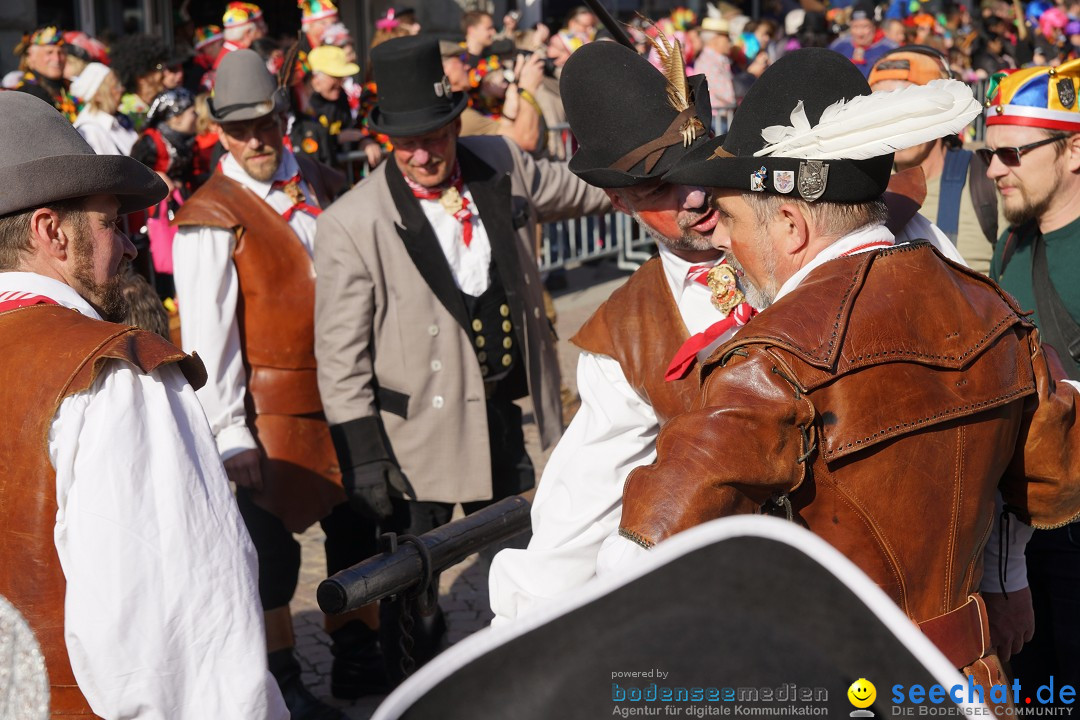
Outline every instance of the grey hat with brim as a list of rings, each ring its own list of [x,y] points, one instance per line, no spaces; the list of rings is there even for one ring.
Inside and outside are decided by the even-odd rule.
[[[167,186],[157,174],[131,157],[116,155],[98,155],[68,121],[47,102],[26,93],[9,91],[0,93],[0,189],[0,216],[47,206],[51,203],[99,194],[115,195],[120,203],[119,213],[126,213],[146,208],[159,202],[168,194]]]
[[[212,97],[207,101],[211,119],[220,123],[254,120],[276,112],[284,111],[287,106],[287,94],[279,89],[277,81],[267,68],[262,58],[252,49],[230,51],[222,60],[216,72]]]

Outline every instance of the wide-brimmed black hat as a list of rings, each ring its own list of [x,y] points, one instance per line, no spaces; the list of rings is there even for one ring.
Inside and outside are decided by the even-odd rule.
[[[160,202],[168,192],[167,186],[156,173],[131,157],[118,155],[97,155],[80,133],[50,104],[29,94],[20,92],[0,92],[0,188],[0,216],[47,206],[51,203],[101,194],[117,196],[121,214],[143,209]]]
[[[585,45],[570,56],[563,69],[560,82],[560,91],[568,122],[580,147],[569,163],[569,169],[591,185],[608,188],[628,187],[661,177],[687,152],[703,144],[711,135],[712,119],[708,89],[703,74],[689,78],[693,107],[689,110],[702,125],[694,140],[687,148],[678,133],[680,112],[668,101],[666,77],[644,58],[626,47],[612,42],[598,42]]]
[[[887,187],[893,159],[892,153],[859,160],[837,159],[822,160],[795,158],[775,155],[755,157],[767,144],[761,132],[770,126],[788,126],[792,124],[792,114],[799,102],[803,103],[806,119],[812,127],[817,125],[824,110],[836,102],[870,94],[871,90],[861,71],[843,55],[824,48],[807,48],[788,53],[767,69],[752,86],[734,116],[726,137],[708,141],[685,155],[664,178],[671,182],[776,194],[791,194],[809,201],[819,200],[846,203],[866,202],[879,198]]]
[[[437,39],[423,36],[408,36],[390,40],[374,48],[370,54],[378,96],[377,104],[369,116],[369,124],[376,132],[399,137],[419,136],[438,129],[456,119],[466,107],[467,98],[464,92],[452,92],[448,79],[443,70],[441,56]]]

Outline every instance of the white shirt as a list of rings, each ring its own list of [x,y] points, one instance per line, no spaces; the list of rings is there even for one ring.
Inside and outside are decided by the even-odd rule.
[[[108,114],[92,108],[86,107],[77,117],[74,123],[74,127],[98,155],[130,155],[132,148],[138,137],[138,133],[132,129],[123,127],[116,116]]]
[[[577,382],[582,404],[547,463],[531,509],[533,535],[527,550],[504,550],[495,556],[489,578],[489,595],[497,626],[584,584],[605,569],[596,566],[602,545],[618,538],[623,484],[631,469],[655,461],[655,443],[660,427],[652,406],[631,387],[619,363],[611,357],[584,352],[579,356]],[[686,277],[691,264],[660,245],[660,256],[666,280],[688,331],[695,335],[724,317],[711,303],[711,291]],[[734,329],[721,337],[720,343],[734,335]]]
[[[465,185],[461,194],[467,201],[469,209],[473,214],[471,218],[472,230],[470,245],[466,247],[463,240],[464,226],[440,204],[439,200],[417,199],[436,236],[450,267],[455,283],[459,290],[473,296],[478,296],[488,289],[490,282],[489,268],[491,257],[490,241],[467,185]]]
[[[47,449],[56,473],[57,515],[53,538],[66,581],[65,639],[75,678],[94,712],[102,717],[174,720],[217,718],[284,720],[289,714],[267,666],[262,612],[258,594],[256,554],[242,522],[195,393],[175,364],[144,375],[121,361],[109,361],[89,389],[64,399],[51,424]],[[69,285],[34,273],[0,272],[0,291],[20,291],[43,295],[92,318],[101,318]]]
[[[636,565],[646,550],[619,535],[623,484],[633,468],[654,462],[659,423],[651,406],[631,388],[618,362],[609,357],[582,352],[578,366],[578,388],[583,403],[549,459],[535,497],[532,510],[533,537],[527,550],[504,550],[494,557],[489,578],[489,599],[495,615],[492,625],[501,625],[567,593],[596,577]],[[688,330],[694,335],[724,317],[711,305],[709,290],[685,279],[691,264],[661,246],[660,255],[668,282]],[[927,239],[947,257],[964,265],[964,261],[946,236],[926,219],[917,214],[895,240]],[[892,233],[882,226],[861,229],[836,243],[812,261],[814,267],[866,243],[895,241]],[[1022,528],[1010,540],[1009,590],[1027,585],[1022,552],[1027,541]],[[699,353],[699,360],[733,335],[733,330]],[[810,271],[809,267],[781,289],[786,294]],[[998,527],[996,523],[989,542],[996,549]]]
[[[173,245],[174,279],[180,316],[183,348],[186,352],[197,352],[207,368],[209,380],[198,392],[223,461],[242,451],[257,447],[247,426],[244,402],[247,380],[243,364],[236,308],[239,295],[239,284],[232,256],[236,243],[234,231],[219,228],[186,226],[178,229]],[[300,171],[293,153],[285,149],[278,169],[270,182],[261,182],[251,178],[230,154],[224,157],[219,171],[246,187],[281,214],[294,204],[284,190],[271,188],[274,180],[288,181]],[[309,255],[313,257],[316,225],[315,217],[298,209],[288,223]],[[318,206],[314,195],[305,181],[300,184],[309,205]]]

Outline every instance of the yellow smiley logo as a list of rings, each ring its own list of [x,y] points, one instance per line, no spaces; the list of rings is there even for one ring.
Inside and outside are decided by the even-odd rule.
[[[857,708],[864,709],[873,704],[876,698],[876,689],[874,685],[864,678],[860,678],[849,687],[847,692],[848,698],[852,705]]]

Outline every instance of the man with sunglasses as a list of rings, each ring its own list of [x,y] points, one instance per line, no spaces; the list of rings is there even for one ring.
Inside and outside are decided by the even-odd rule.
[[[1054,346],[1070,379],[1080,381],[1080,330],[1075,319],[1080,318],[1080,285],[1075,281],[1080,269],[1080,109],[1076,100],[1080,81],[1080,61],[1073,61],[1054,68],[1036,67],[995,75],[988,95],[986,148],[981,151],[989,162],[987,174],[996,184],[1008,225],[997,244],[990,275],[1015,297],[1022,308],[1030,311],[1046,345]],[[1074,522],[1056,529],[1036,531],[1026,549],[1028,579],[1035,613],[1035,634],[1013,662],[1013,668],[1024,687],[1037,687],[1053,676],[1056,684],[1080,685],[1080,626],[1075,609],[1080,605],[1080,523]]]
[[[345,501],[330,433],[324,417],[315,374],[314,341],[315,272],[312,259],[316,218],[336,193],[333,171],[283,146],[286,97],[254,50],[233,50],[220,64],[209,112],[222,127],[221,142],[227,152],[215,173],[177,213],[173,257],[183,345],[204,358],[210,380],[198,391],[228,475],[237,487],[237,504],[258,553],[260,597],[264,612],[269,665],[294,719],[340,720],[345,716],[317,700],[301,683],[289,604],[295,592],[301,560],[300,547],[293,536],[319,520],[326,535],[327,572],[334,573],[376,552],[374,527],[353,512]],[[378,679],[384,673],[372,624],[356,613],[327,619],[326,628],[334,642],[331,693],[348,698],[383,689]]]

